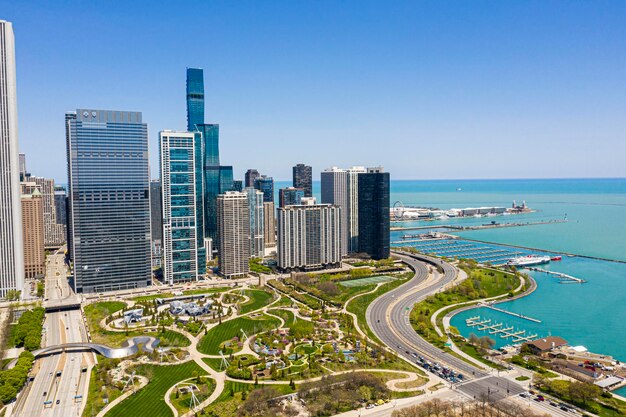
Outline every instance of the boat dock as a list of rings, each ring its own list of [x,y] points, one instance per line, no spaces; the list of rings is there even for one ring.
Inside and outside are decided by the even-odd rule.
[[[530,341],[535,339],[539,336],[536,334],[526,335],[526,330],[514,330],[514,327],[510,326],[503,327],[503,323],[490,324],[492,320],[490,319],[482,319],[478,316],[466,319],[466,325],[469,327],[477,327],[477,329],[483,331],[487,330],[489,334],[495,335],[499,334],[501,338],[506,339],[511,338],[514,343]]]
[[[516,227],[551,224],[564,223],[568,221],[564,219],[562,220],[534,221],[532,222],[513,222],[501,223],[495,222],[478,225],[469,225],[465,226],[446,224],[427,226],[410,226],[406,227],[398,226],[390,226],[390,231],[418,230],[435,229],[442,229],[462,231],[467,230],[476,230],[511,227]]]
[[[526,267],[525,269],[536,271],[544,273],[555,276],[561,279],[560,283],[585,283],[586,281],[582,279],[578,278],[559,272],[546,270],[538,267]]]
[[[541,320],[526,316],[519,313],[512,312],[502,309],[499,308],[489,304],[483,304],[482,307],[483,307],[513,316],[537,323],[541,323]]]

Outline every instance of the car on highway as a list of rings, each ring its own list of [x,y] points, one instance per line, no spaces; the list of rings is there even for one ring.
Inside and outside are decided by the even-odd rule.
[[[369,404],[364,408],[366,409],[370,409],[374,408],[374,405],[373,404]]]
[[[546,400],[545,399],[542,395],[538,395],[534,400],[538,402],[542,402]]]
[[[60,404],[60,399],[57,399],[56,402],[57,405]]]

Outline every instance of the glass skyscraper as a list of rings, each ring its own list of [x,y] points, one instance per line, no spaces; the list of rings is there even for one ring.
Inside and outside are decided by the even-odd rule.
[[[198,256],[196,217],[195,145],[195,133],[161,131],[159,135],[160,145],[160,173],[162,182],[163,220],[164,278],[166,283],[173,284],[179,282],[196,280],[198,272]]]
[[[187,131],[195,131],[195,126],[204,123],[204,91],[203,70],[196,68],[187,68],[186,90],[187,106]]]
[[[254,188],[255,188],[263,192],[264,196],[264,202],[274,202],[274,181],[272,177],[268,177],[264,175],[262,175],[254,180]]]
[[[368,168],[366,173],[358,173],[358,223],[359,235],[358,239],[359,251],[369,254],[371,258],[376,260],[385,259],[390,256],[390,175],[379,168]]]
[[[138,112],[79,109],[66,115],[66,130],[68,169],[69,244],[74,265],[74,287],[77,292],[94,292],[143,287],[149,283],[151,278],[151,244],[147,124],[142,123],[142,114]]]

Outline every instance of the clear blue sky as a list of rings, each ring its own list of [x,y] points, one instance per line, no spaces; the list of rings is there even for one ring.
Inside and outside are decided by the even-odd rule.
[[[36,2],[0,0],[0,18],[13,22],[16,35],[20,148],[27,153],[29,171],[65,182],[64,112],[79,107],[142,111],[149,128],[152,175],[158,177],[158,130],[185,128],[185,68],[191,66],[205,69],[206,121],[221,124],[221,163],[233,165],[237,179],[251,166],[278,179],[289,179],[292,164],[303,162],[313,166],[316,180],[320,169],[333,165],[384,165],[395,178],[497,178],[626,176],[626,3],[622,1],[585,2],[581,1],[305,1],[196,1],[48,1]]]

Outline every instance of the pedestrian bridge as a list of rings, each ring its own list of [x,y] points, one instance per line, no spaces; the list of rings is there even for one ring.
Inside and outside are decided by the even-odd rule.
[[[147,336],[140,336],[129,339],[123,343],[121,348],[112,348],[105,345],[92,343],[69,343],[52,346],[32,351],[32,354],[37,358],[48,355],[66,352],[67,351],[78,351],[82,350],[93,351],[108,358],[123,358],[137,354],[141,345],[143,350],[150,353],[154,351],[160,342],[158,338]],[[12,368],[17,363],[17,358],[9,363],[8,368]]]

